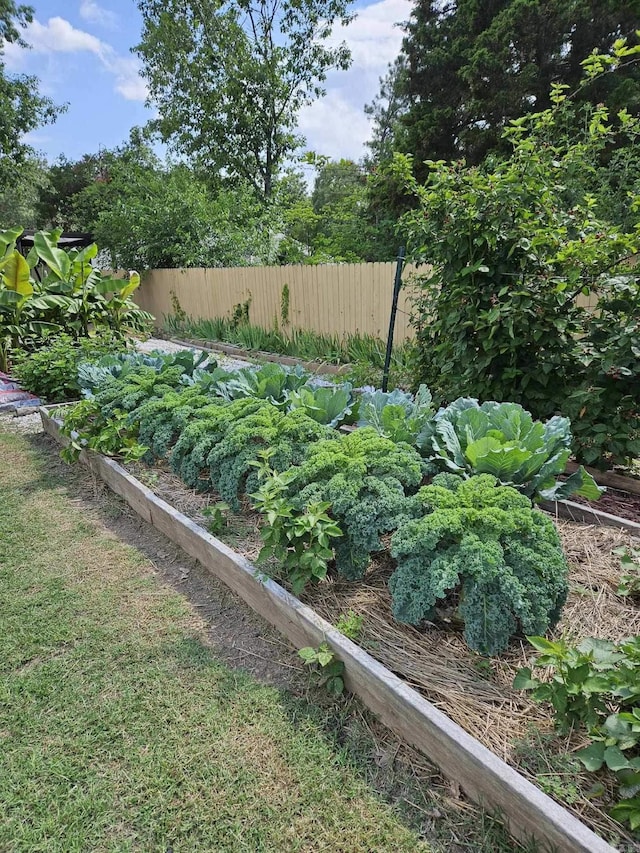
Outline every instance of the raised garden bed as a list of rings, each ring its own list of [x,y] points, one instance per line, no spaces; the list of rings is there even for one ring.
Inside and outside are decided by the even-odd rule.
[[[269,361],[290,367],[299,365],[311,373],[320,373],[336,375],[340,375],[350,372],[351,365],[337,365],[325,362],[305,361],[292,357],[267,352],[246,350],[234,345],[202,340],[188,340],[169,338],[171,343],[193,348],[209,351],[222,353],[231,357],[244,358],[251,360]]]
[[[513,835],[523,838],[537,837],[542,848],[563,851],[610,851],[614,849],[572,815],[511,767],[367,652],[347,639],[318,614],[254,568],[249,561],[209,534],[192,519],[166,502],[112,460],[92,453],[82,453],[83,461],[146,520],[154,525],[209,569],[299,647],[327,641],[346,666],[347,685],[395,732],[427,755],[474,800],[490,808],[499,810],[508,822]],[[436,638],[433,657],[427,657],[424,669],[437,692],[438,670],[450,669],[458,688],[458,696],[473,695],[471,685],[483,683],[482,677],[473,678],[473,667],[465,673],[456,644],[442,645],[441,636]],[[503,693],[494,686],[484,688],[490,694],[487,701],[517,714],[522,725],[530,716],[530,704],[519,695]],[[43,423],[47,432],[60,441],[59,424],[42,409]],[[400,672],[407,639],[403,636],[396,642],[398,659],[390,665]],[[383,627],[373,623],[370,628],[381,644]],[[405,629],[416,641],[420,633],[414,629]],[[354,592],[355,596],[367,594],[367,587]]]

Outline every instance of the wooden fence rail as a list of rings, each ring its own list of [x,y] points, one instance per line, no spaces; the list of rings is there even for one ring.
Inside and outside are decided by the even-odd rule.
[[[288,286],[289,302],[289,324],[283,328],[305,329],[323,333],[364,333],[386,338],[389,321],[395,269],[395,263],[375,263],[277,266],[266,267],[163,269],[148,271],[136,296],[137,303],[156,317],[158,326],[162,325],[163,317],[173,313],[172,293],[187,316],[195,318],[211,318],[231,315],[235,306],[250,300],[250,322],[267,328],[282,327],[281,306],[283,290]],[[403,277],[405,285],[400,294],[394,342],[399,343],[413,335],[410,319],[412,292],[410,280],[415,267],[407,264]],[[593,296],[588,299],[580,296],[579,303],[589,307],[596,301]]]

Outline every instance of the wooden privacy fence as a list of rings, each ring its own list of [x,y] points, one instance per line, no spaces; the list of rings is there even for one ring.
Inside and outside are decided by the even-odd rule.
[[[289,325],[284,327],[338,334],[361,332],[387,339],[395,270],[395,262],[380,263],[275,266],[265,267],[165,269],[153,270],[144,275],[142,284],[135,296],[137,303],[156,317],[159,326],[164,316],[174,313],[172,293],[187,316],[195,318],[211,318],[231,315],[235,306],[250,299],[249,319],[252,324],[272,328],[276,323],[282,328],[281,307],[283,291],[288,285],[289,303]],[[411,308],[409,287],[401,290],[396,323],[395,342],[399,343],[414,334],[408,319]],[[402,279],[406,282],[415,267],[407,266]]]
[[[267,328],[283,327],[281,312],[283,291],[288,288],[288,323],[285,327],[342,335],[348,333],[370,334],[385,339],[388,331],[395,269],[395,262],[373,263],[224,268],[159,269],[150,271],[144,275],[142,284],[135,296],[137,303],[155,317],[159,327],[165,316],[174,313],[173,296],[188,317],[208,319],[231,315],[236,305],[250,300],[249,317],[251,323]],[[413,336],[414,332],[409,322],[412,292],[410,278],[416,267],[407,264],[403,274],[404,286],[400,294],[395,330],[395,344]],[[591,309],[596,303],[596,294],[578,297],[578,304]]]

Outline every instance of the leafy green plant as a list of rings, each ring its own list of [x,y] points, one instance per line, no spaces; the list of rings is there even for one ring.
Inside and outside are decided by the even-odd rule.
[[[88,362],[94,362],[105,356],[116,358],[113,354],[119,351],[126,354],[130,345],[124,340],[114,336],[108,331],[94,336],[76,339],[67,334],[61,334],[49,339],[46,346],[29,353],[19,350],[13,355],[13,371],[23,387],[41,398],[51,402],[61,402],[79,399],[81,395],[81,386],[78,376],[79,365]]]
[[[335,696],[341,695],[344,690],[344,673],[345,667],[343,662],[337,659],[334,653],[325,641],[318,648],[308,647],[300,649],[298,653],[307,666],[316,667],[317,684],[326,688],[329,693]]]
[[[218,501],[202,510],[202,514],[207,518],[207,528],[211,533],[215,535],[219,533],[227,527],[228,521],[226,513],[232,508],[228,504],[222,501]]]
[[[368,391],[363,393],[360,400],[358,426],[370,426],[376,429],[378,433],[396,442],[404,442],[417,446],[420,451],[426,447],[431,450],[428,440],[430,436],[429,424],[435,413],[432,403],[431,393],[425,385],[421,385],[414,396],[398,389],[388,393],[381,391]]]
[[[333,557],[330,540],[341,535],[342,531],[327,514],[329,504],[325,502],[308,503],[301,512],[296,512],[287,492],[296,476],[295,468],[278,474],[269,464],[273,451],[262,452],[260,461],[254,463],[260,478],[260,485],[257,491],[250,496],[254,506],[265,518],[267,524],[261,528],[261,536],[264,544],[257,560],[258,565],[263,565],[273,558],[277,560],[294,593],[299,594],[309,582],[317,582],[326,577],[328,561]]]
[[[313,388],[305,385],[296,390],[288,392],[286,396],[286,406],[289,411],[300,410],[317,422],[334,428],[351,420],[354,402],[349,382],[341,385],[328,387],[321,386]]]
[[[465,639],[470,648],[487,655],[498,654],[506,648],[511,637],[519,631],[543,633],[557,622],[567,594],[567,566],[556,529],[550,519],[532,507],[529,500],[513,488],[499,485],[495,477],[484,474],[465,480],[442,474],[418,492],[417,499],[428,513],[424,517],[405,521],[394,534],[391,541],[391,552],[398,565],[389,581],[393,614],[398,620],[412,624],[435,618],[438,604],[452,606],[464,626]]]
[[[418,280],[420,291],[416,313],[416,330],[421,354],[415,381],[426,382],[439,399],[448,400],[463,395],[518,402],[539,417],[547,417],[562,407],[574,387],[576,368],[575,346],[584,331],[585,311],[576,305],[576,296],[596,291],[613,276],[628,273],[627,260],[637,249],[637,235],[616,229],[598,215],[596,200],[579,183],[579,177],[592,174],[603,153],[637,132],[637,121],[624,109],[611,118],[605,104],[589,105],[578,115],[563,86],[552,86],[550,109],[514,120],[504,134],[511,151],[509,156],[489,159],[478,167],[469,168],[463,163],[428,162],[430,174],[424,187],[413,178],[411,160],[396,155],[394,173],[418,202],[416,208],[404,216],[401,224],[414,259],[432,265]],[[627,45],[622,40],[614,44],[612,52],[620,63]],[[609,68],[602,67],[595,75],[608,75]],[[566,134],[567,125],[577,129]]]
[[[347,614],[341,614],[335,625],[336,629],[350,639],[354,641],[358,640],[362,632],[364,623],[364,616],[357,614],[353,610],[349,610]]]
[[[617,590],[617,594],[626,597],[640,597],[640,549],[622,547],[614,549],[612,553],[621,558],[621,569],[623,570]]]
[[[379,435],[371,428],[363,428],[346,435],[316,442],[309,446],[290,489],[291,500],[298,511],[305,505],[315,502],[327,502],[330,506],[330,513],[344,533],[334,543],[336,566],[340,574],[349,579],[358,579],[365,573],[371,553],[382,549],[380,535],[393,530],[417,508],[407,497],[418,488],[424,473],[424,462],[413,448],[393,442]]]
[[[605,469],[619,464],[628,465],[630,460],[640,455],[640,408],[637,390],[640,385],[640,281],[636,276],[623,275],[606,280],[599,285],[599,296],[596,309],[585,323],[585,333],[577,343],[577,367],[575,373],[575,387],[564,404],[563,410],[571,417],[575,455],[578,460]]]
[[[136,432],[131,426],[127,413],[117,409],[105,416],[96,400],[85,400],[78,403],[71,409],[66,411],[60,433],[68,437],[69,443],[61,454],[66,461],[71,462],[77,459],[81,451],[87,449],[109,456],[120,456],[126,461],[140,461],[149,450],[138,442]]]
[[[429,426],[433,451],[433,461],[442,467],[466,477],[481,473],[491,474],[506,485],[511,485],[532,499],[558,500],[577,494],[592,500],[598,499],[603,490],[582,467],[563,481],[558,481],[557,477],[564,473],[566,463],[571,453],[571,439],[569,419],[556,416],[544,423],[536,420],[518,404],[489,402],[479,405],[477,399],[461,398],[439,411]]]
[[[619,784],[618,795],[620,799],[611,810],[612,816],[622,822],[628,822],[633,832],[640,828],[640,637],[628,638],[617,644],[601,639],[587,638],[574,647],[563,641],[552,642],[541,637],[528,637],[529,642],[539,653],[532,666],[551,670],[551,677],[547,679],[534,677],[531,666],[521,669],[514,680],[514,687],[530,691],[533,698],[550,703],[554,709],[556,726],[562,733],[581,725],[587,727],[592,743],[579,751],[575,755],[589,771],[597,771],[604,767],[614,773]]]

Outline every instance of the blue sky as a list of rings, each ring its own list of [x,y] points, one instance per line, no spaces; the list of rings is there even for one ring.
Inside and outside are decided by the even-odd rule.
[[[68,110],[52,125],[41,128],[28,135],[28,141],[51,161],[62,153],[72,159],[126,142],[130,127],[144,124],[153,114],[153,109],[145,106],[145,85],[139,74],[138,59],[129,51],[140,39],[141,18],[134,0],[31,0],[36,19],[24,34],[33,48],[27,51],[8,44],[5,48],[5,61],[8,72],[35,74],[40,80],[40,90],[58,103],[68,103]],[[327,97],[302,111],[299,130],[307,137],[307,148],[328,156],[359,158],[364,152],[363,145],[369,135],[369,124],[362,107],[378,93],[378,79],[399,51],[402,35],[396,24],[409,18],[411,0],[357,0],[353,7],[358,13],[355,21],[335,36],[346,40],[351,48],[354,61],[350,71],[332,73],[327,80]]]

